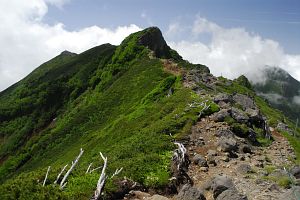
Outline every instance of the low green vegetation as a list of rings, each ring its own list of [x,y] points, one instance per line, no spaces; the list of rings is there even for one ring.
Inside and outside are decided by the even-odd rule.
[[[100,171],[96,171],[91,174],[85,174],[88,164],[93,163],[94,168],[102,165],[99,152],[108,157],[108,175],[112,175],[117,168],[123,168],[121,174],[113,179],[108,181],[105,192],[106,197],[118,188],[118,181],[125,177],[138,182],[146,187],[159,188],[168,184],[170,176],[170,164],[173,151],[176,147],[173,142],[183,137],[190,132],[192,126],[198,119],[203,105],[189,109],[189,103],[206,101],[211,106],[201,114],[203,116],[219,110],[218,105],[199,97],[192,91],[182,86],[182,77],[165,73],[160,59],[154,58],[150,60],[148,49],[138,44],[143,31],[131,35],[117,48],[111,45],[103,45],[78,55],[62,55],[46,63],[12,88],[0,93],[1,145],[0,152],[2,163],[0,167],[0,199],[86,199],[91,197],[96,186]],[[53,182],[63,166],[70,163],[78,155],[80,147],[84,149],[84,153],[75,169],[69,177],[67,185],[64,190],[60,190]],[[42,184],[48,166],[52,166],[46,185],[42,188]],[[169,54],[179,59],[178,55],[173,51]]]

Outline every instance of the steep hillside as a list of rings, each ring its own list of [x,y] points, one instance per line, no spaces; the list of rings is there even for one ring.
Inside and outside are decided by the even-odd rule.
[[[287,116],[291,118],[291,119],[295,121],[299,118],[300,108],[300,83],[289,74],[281,68],[271,67],[266,67],[263,72],[266,80],[264,82],[260,83],[253,84],[256,92],[261,96],[267,99],[271,104],[271,105],[280,110]]]
[[[277,130],[288,138],[297,157],[293,157],[289,167],[298,162],[300,150],[299,139],[299,130],[280,112],[271,108],[262,98],[256,96],[247,79],[243,77],[233,81],[211,75],[207,66],[190,64],[167,45],[159,29],[154,27],[129,35],[118,47],[107,44],[99,46],[77,55],[66,51],[39,67],[25,78],[0,94],[0,156],[1,160],[0,173],[0,199],[91,199],[95,191],[103,163],[98,152],[102,152],[108,159],[106,172],[107,180],[101,199],[121,199],[132,190],[141,190],[157,192],[172,196],[180,191],[184,183],[192,183],[193,167],[188,171],[190,154],[201,153],[202,140],[214,145],[225,137],[204,137],[209,133],[215,134],[217,127],[226,128],[238,143],[236,147],[241,147],[243,143],[248,144],[255,153],[257,148],[262,148],[271,144],[273,132],[269,132],[269,126],[276,127],[279,122],[287,125],[285,130]],[[61,187],[62,177],[56,181],[58,175],[66,164],[68,170],[81,149],[82,154],[78,163],[67,179],[66,184]],[[206,129],[205,134],[195,135],[195,129]],[[123,170],[117,175],[113,175],[117,168]],[[244,155],[232,152],[239,157]],[[189,148],[185,151],[182,144]],[[227,152],[220,151],[220,156]]]

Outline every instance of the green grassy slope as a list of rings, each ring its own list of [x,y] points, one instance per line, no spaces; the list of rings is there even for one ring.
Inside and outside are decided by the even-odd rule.
[[[167,58],[180,59],[179,55],[168,47],[157,35],[157,29],[151,28],[131,35],[116,49],[110,45],[99,46],[79,55],[63,58],[58,57],[39,68],[18,84],[16,88],[4,93],[1,100],[12,107],[2,106],[0,110],[2,141],[1,148],[2,162],[0,168],[0,177],[3,182],[0,193],[1,199],[26,199],[73,198],[88,199],[93,193],[100,173],[84,174],[88,166],[92,161],[95,167],[101,164],[99,154],[100,150],[108,157],[109,163],[108,174],[112,174],[115,169],[123,167],[121,177],[126,176],[148,187],[158,187],[167,184],[170,174],[169,170],[172,152],[174,148],[173,140],[188,131],[201,108],[186,109],[187,104],[195,100],[200,101],[191,91],[183,87],[181,83],[181,77],[166,73],[159,58],[150,59],[148,56],[150,52],[144,45],[151,46],[151,36],[155,36],[159,43],[153,46],[154,54],[157,49],[160,57]],[[60,169],[66,164],[71,162],[79,152],[80,147],[85,150],[79,164],[70,177],[66,188],[62,191],[50,184],[54,181]],[[41,183],[47,168],[51,164],[51,170],[46,187],[42,187]],[[107,191],[114,190],[114,184],[108,183]],[[22,103],[14,104],[15,101],[27,101]],[[172,87],[173,94],[167,96]],[[41,104],[38,99],[42,95]]]
[[[203,102],[208,96],[199,97],[190,89],[183,87],[181,75],[176,75],[166,72],[161,58],[171,59],[181,67],[188,69],[197,68],[209,73],[208,69],[204,66],[187,63],[173,50],[168,47],[161,34],[157,28],[150,28],[130,35],[117,47],[108,44],[99,46],[78,55],[64,53],[36,69],[27,77],[12,87],[0,93],[0,182],[0,199],[89,199],[95,189],[100,171],[96,171],[90,174],[85,173],[89,164],[93,162],[93,167],[102,166],[102,161],[99,155],[100,150],[108,159],[108,167],[107,172],[109,176],[118,168],[124,167],[120,175],[108,181],[105,190],[105,198],[117,189],[117,183],[125,176],[147,187],[158,188],[165,186],[170,178],[170,165],[172,153],[175,147],[174,141],[180,139],[190,132],[191,127],[198,119],[198,115],[201,107],[191,108],[187,105],[192,102]],[[84,148],[84,153],[75,169],[69,177],[66,187],[62,190],[53,183],[63,166],[72,162],[79,152],[80,148]],[[255,96],[255,92],[248,88],[246,80],[234,81],[229,87],[226,83],[227,79],[221,79],[220,84],[216,91],[210,90],[206,92],[212,95],[217,91],[231,93],[236,92]],[[258,99],[258,103],[268,117],[272,117],[272,109]],[[48,180],[45,187],[41,186],[48,167],[51,166]],[[211,107],[205,114],[218,111],[218,106],[210,101]]]

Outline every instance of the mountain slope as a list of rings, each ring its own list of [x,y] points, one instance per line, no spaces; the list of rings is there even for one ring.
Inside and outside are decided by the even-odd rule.
[[[261,96],[267,99],[271,104],[271,105],[280,110],[287,116],[291,118],[291,119],[295,121],[299,118],[300,108],[300,83],[285,71],[283,69],[274,67],[266,67],[263,72],[266,80],[262,83],[253,84],[256,92]]]
[[[92,194],[98,174],[92,174],[89,178],[93,180],[87,190],[77,191],[77,185],[85,181],[81,176],[91,162],[98,163],[100,150],[109,158],[111,170],[123,167],[123,175],[131,178],[147,186],[157,186],[166,184],[169,177],[169,171],[165,170],[170,162],[173,146],[171,134],[178,135],[185,131],[196,118],[195,114],[200,108],[194,109],[181,115],[189,101],[193,99],[188,89],[182,87],[180,83],[180,76],[175,76],[164,71],[163,64],[159,58],[149,58],[150,54],[164,58],[180,59],[179,55],[167,46],[158,28],[150,28],[143,31],[130,35],[117,49],[110,45],[103,45],[92,49],[78,55],[61,55],[44,64],[15,86],[1,93],[1,153],[2,163],[0,169],[0,175],[2,182],[19,174],[27,177],[26,172],[33,171],[32,179],[27,182],[17,183],[25,187],[32,184],[33,180],[40,179],[44,174],[37,170],[52,165],[52,174],[49,179],[54,179],[62,165],[71,161],[82,147],[85,151],[85,155],[74,173],[79,175],[70,179],[66,195],[83,197]],[[14,188],[9,197],[15,198],[18,190]],[[179,118],[173,119],[175,114],[181,114]],[[166,98],[170,90],[173,94]],[[24,190],[23,195],[31,195]]]
[[[261,146],[271,143],[270,139],[263,137],[266,130],[264,126],[266,120],[260,115],[253,123],[248,116],[246,121],[240,120],[238,113],[244,116],[246,111],[237,99],[251,99],[256,102],[254,108],[269,118],[286,122],[290,127],[294,126],[281,113],[271,108],[248,87],[248,80],[231,81],[224,78],[212,76],[206,66],[190,64],[167,45],[159,29],[152,27],[130,35],[117,47],[107,44],[96,47],[78,55],[66,52],[42,65],[20,82],[0,93],[0,130],[1,136],[0,199],[90,199],[96,186],[100,171],[85,173],[91,162],[94,169],[102,165],[99,155],[99,151],[109,158],[107,173],[110,177],[117,168],[123,168],[122,173],[106,182],[103,198],[110,199],[122,198],[129,190],[125,183],[132,183],[136,188],[143,189],[151,188],[157,191],[177,192],[177,186],[183,183],[178,179],[170,179],[174,174],[172,154],[175,148],[174,141],[179,141],[188,145],[196,123],[202,121],[206,116],[210,118],[224,106],[216,100],[219,94],[235,99],[229,105],[233,113],[222,120],[245,142],[253,143],[247,138],[255,132],[255,145]],[[62,190],[54,182],[62,167],[70,163],[78,154],[81,147],[84,151],[77,166],[68,178],[66,187]],[[42,185],[48,166],[51,168],[46,184]],[[292,136],[289,140],[294,141],[294,146],[299,147],[299,142]],[[175,171],[180,169],[176,166]]]

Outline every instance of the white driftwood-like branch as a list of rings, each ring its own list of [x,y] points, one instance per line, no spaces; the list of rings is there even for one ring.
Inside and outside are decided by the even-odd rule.
[[[208,102],[206,102],[202,105],[204,105],[200,112],[199,113],[198,117],[201,117],[202,113],[208,109],[209,109],[210,105],[205,104]]]
[[[111,179],[115,176],[119,174],[123,169],[124,168],[119,168],[121,169],[116,169],[116,170],[112,176],[109,178]]]
[[[86,174],[90,172],[90,169],[92,165],[92,163],[90,163],[86,171]]]
[[[175,159],[179,161],[177,167],[179,170],[181,163],[185,162],[185,155],[187,151],[183,144],[177,142],[173,143],[176,144],[178,147],[179,148],[174,151],[174,156],[173,154],[174,159]]]
[[[45,178],[43,182],[43,186],[45,186],[45,185],[48,175],[49,172],[51,167],[49,166],[47,170],[47,172],[45,176]]]
[[[73,161],[71,166],[70,168],[64,176],[60,184],[60,187],[62,190],[65,185],[66,184],[64,184],[67,178],[72,171],[75,167],[83,153],[84,152],[82,148],[81,147],[80,152],[76,159],[74,160],[76,161]]]
[[[55,181],[54,180],[54,184],[58,184],[57,183],[60,177],[68,165],[69,164],[65,165],[61,171],[58,175]]]
[[[62,189],[66,186],[67,182],[66,182],[61,186],[61,190]]]
[[[103,167],[101,166],[96,168],[92,170],[91,169],[89,173],[91,173]]]
[[[94,195],[93,199],[99,199],[99,198],[101,194],[102,190],[104,187],[107,177],[105,172],[107,165],[107,157],[104,157],[102,153],[100,151],[100,156],[101,156],[104,162],[101,174],[97,183],[97,187],[94,193]]]

